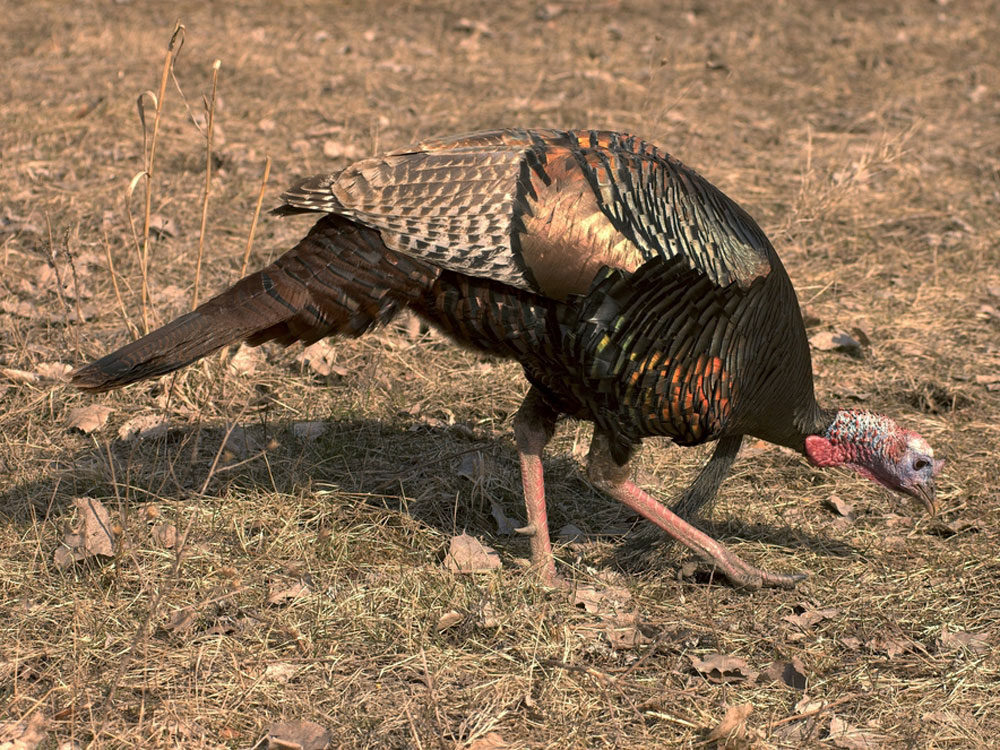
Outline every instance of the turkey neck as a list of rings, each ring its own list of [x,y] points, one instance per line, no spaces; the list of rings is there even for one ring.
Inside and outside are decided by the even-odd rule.
[[[840,410],[821,407],[814,399],[810,405],[799,410],[793,421],[795,428],[794,438],[789,442],[779,443],[796,450],[801,453],[805,454],[805,438],[812,435],[823,435],[834,422]]]

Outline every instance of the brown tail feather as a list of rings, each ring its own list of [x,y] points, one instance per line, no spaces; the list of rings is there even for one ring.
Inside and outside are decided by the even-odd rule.
[[[405,305],[419,298],[437,276],[437,269],[388,250],[376,232],[339,217],[327,216],[320,220],[300,243],[270,266],[237,282],[234,286],[194,310],[142,338],[72,373],[72,384],[84,390],[103,391],[174,371],[231,343],[245,340],[253,346],[273,339],[285,346],[298,340],[308,344],[330,335],[359,336],[377,324],[387,322]]]

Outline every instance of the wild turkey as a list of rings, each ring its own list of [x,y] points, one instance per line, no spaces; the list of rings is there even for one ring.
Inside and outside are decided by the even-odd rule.
[[[324,213],[306,237],[279,259],[188,314],[74,373],[72,383],[85,390],[102,391],[173,371],[234,341],[308,344],[327,336],[359,336],[407,307],[464,345],[520,361],[531,387],[514,420],[534,566],[546,582],[558,582],[548,535],[541,455],[563,414],[595,423],[587,470],[593,483],[708,560],[737,585],[791,587],[805,576],[772,573],[749,565],[630,481],[629,461],[644,436],[665,436],[684,446],[718,440],[714,454],[674,509],[687,516],[712,498],[731,467],[745,434],[795,449],[816,466],[846,465],[882,485],[918,498],[934,513],[936,476],[942,465],[924,439],[869,411],[823,409],[815,402],[808,345],[794,289],[769,240],[746,212],[698,174],[650,144],[629,135],[594,131],[504,130],[438,139],[363,160],[335,174],[308,178],[286,192],[276,214]]]

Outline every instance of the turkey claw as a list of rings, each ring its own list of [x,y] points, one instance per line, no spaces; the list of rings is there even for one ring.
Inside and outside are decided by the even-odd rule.
[[[808,574],[798,573],[785,574],[772,572],[749,565],[735,557],[724,561],[724,565],[717,561],[708,561],[707,566],[688,563],[678,571],[678,577],[682,580],[692,580],[697,572],[710,578],[721,574],[734,588],[756,590],[762,588],[774,588],[793,589],[800,583],[808,578]]]
[[[736,588],[748,588],[756,590],[763,587],[774,588],[793,589],[808,577],[806,574],[800,573],[789,574],[773,573],[762,569],[749,567],[747,570],[729,573],[725,575]]]

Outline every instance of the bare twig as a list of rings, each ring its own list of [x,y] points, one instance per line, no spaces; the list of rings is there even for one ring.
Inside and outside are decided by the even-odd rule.
[[[771,722],[767,726],[768,730],[779,726],[814,716],[840,705],[856,697],[853,695],[847,695],[814,709],[790,716]]]
[[[418,733],[415,722],[408,706],[404,706],[404,711],[407,718],[412,738],[413,738],[415,747],[419,750],[424,750]]]
[[[603,686],[607,686],[615,684],[615,678],[595,668],[570,664],[560,660],[554,659],[541,659],[538,663],[543,666],[557,668],[572,672],[584,674],[592,678]]]
[[[229,425],[225,434],[216,453],[211,466],[198,493],[200,495],[204,495],[210,482],[217,470],[218,463],[224,451],[230,436],[241,420],[246,410],[245,406],[240,412],[236,421]]]
[[[62,307],[64,316],[69,317],[69,308],[63,294],[63,287],[61,278],[56,261],[56,252],[53,238],[51,220],[47,211],[45,215],[48,235],[48,256],[47,260],[54,273],[56,282],[56,293]]]

